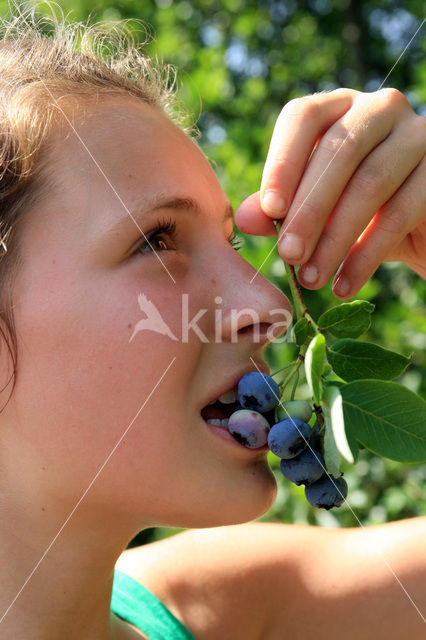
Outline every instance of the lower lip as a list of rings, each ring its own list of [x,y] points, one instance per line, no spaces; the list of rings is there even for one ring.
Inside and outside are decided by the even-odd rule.
[[[252,448],[246,447],[239,442],[236,438],[234,438],[226,428],[211,424],[202,419],[205,425],[217,436],[229,442],[240,449],[248,452],[255,453],[266,452],[270,449],[267,444],[257,448]]]

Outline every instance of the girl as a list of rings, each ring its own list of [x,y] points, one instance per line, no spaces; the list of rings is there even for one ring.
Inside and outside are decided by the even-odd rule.
[[[268,371],[261,354],[267,342],[284,331],[283,312],[291,319],[289,301],[234,251],[229,203],[207,161],[188,131],[174,123],[173,94],[159,70],[125,39],[115,38],[118,55],[102,58],[103,33],[95,28],[53,20],[53,35],[46,37],[32,15],[12,18],[4,26],[0,45],[1,119],[1,349],[0,478],[1,488],[0,639],[51,640],[209,639],[280,640],[286,638],[422,638],[425,630],[426,517],[363,529],[336,530],[249,522],[267,512],[274,500],[277,488],[263,449],[244,448],[221,426],[207,421],[206,408],[253,369]],[[286,217],[279,251],[289,262],[304,264],[305,284],[319,288],[341,262],[339,298],[353,295],[383,259],[402,259],[419,272],[425,274],[424,121],[413,113],[404,97],[393,89],[366,95],[343,89],[289,103],[278,119],[262,182],[262,196],[254,194],[237,210],[239,227],[250,233],[271,233],[271,217]],[[192,529],[172,538],[122,553],[131,539],[143,528],[163,525]],[[332,167],[319,183],[320,197],[308,194],[347,133],[336,173]],[[140,317],[156,318],[158,323],[134,333]],[[321,135],[315,156],[304,172],[306,161]]]

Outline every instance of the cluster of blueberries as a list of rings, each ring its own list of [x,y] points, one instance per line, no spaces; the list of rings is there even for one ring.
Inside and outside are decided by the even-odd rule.
[[[279,403],[279,388],[276,382],[269,376],[256,371],[243,375],[238,384],[238,407],[229,418],[227,430],[242,444],[250,448],[259,448],[267,443],[270,450],[281,459],[280,468],[284,476],[297,485],[305,485],[305,496],[309,503],[318,508],[330,509],[341,505],[348,494],[348,486],[343,477],[334,477],[327,472],[322,454],[318,426],[311,427],[308,423],[312,415],[312,409],[307,401],[290,401],[282,404],[279,412],[287,415],[277,423],[275,419],[275,408]]]

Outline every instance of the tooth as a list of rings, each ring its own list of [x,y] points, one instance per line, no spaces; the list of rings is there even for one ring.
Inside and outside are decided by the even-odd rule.
[[[237,392],[235,389],[231,389],[233,390],[228,391],[221,395],[218,399],[221,403],[225,404],[229,404],[235,402],[237,399]]]
[[[208,406],[215,404],[216,401],[214,400],[210,402],[209,401]]]
[[[226,428],[227,428],[229,419],[227,418],[223,419],[210,419],[206,420],[206,422],[212,425],[216,426],[220,426]]]

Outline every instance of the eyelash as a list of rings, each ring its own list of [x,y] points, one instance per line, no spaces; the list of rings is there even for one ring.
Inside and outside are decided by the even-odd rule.
[[[171,240],[175,239],[176,232],[176,223],[170,219],[163,220],[159,220],[153,230],[144,236],[143,241],[138,247],[135,251],[136,254],[143,253],[152,252],[153,250],[152,246],[154,241],[157,237],[166,236]],[[147,251],[142,251],[143,249],[147,249]],[[162,250],[169,250],[167,249],[159,249]]]
[[[156,226],[152,231],[145,235],[144,240],[135,251],[135,254],[140,254],[153,251],[152,246],[154,241],[157,237],[166,236],[172,241],[176,235],[176,223],[171,219],[165,219],[163,220],[159,220]],[[232,248],[237,251],[241,250],[242,244],[241,237],[240,239],[233,230],[227,239]],[[144,249],[148,249],[149,250],[141,251]],[[160,249],[163,250],[171,250],[169,249]]]
[[[235,251],[239,251],[242,247],[243,245],[242,240],[233,230],[228,238],[228,241],[231,246]]]

